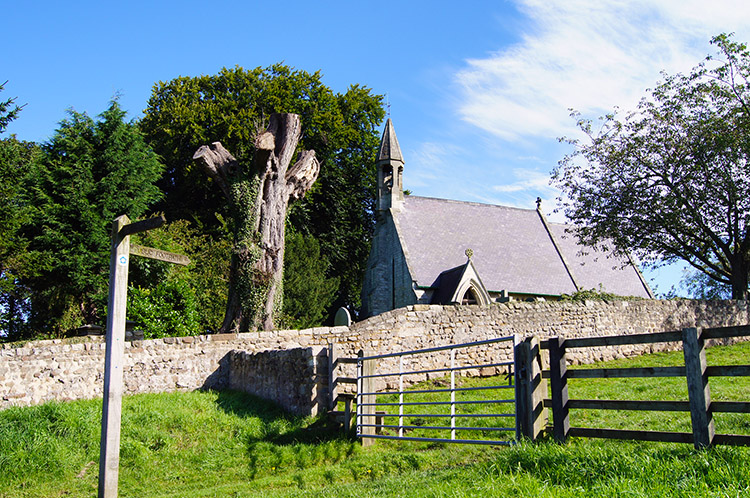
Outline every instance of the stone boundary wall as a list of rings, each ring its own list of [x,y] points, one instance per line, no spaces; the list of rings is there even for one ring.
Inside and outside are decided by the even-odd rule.
[[[326,345],[331,341],[346,343],[350,335],[348,327],[321,328],[302,330],[224,334],[144,340],[126,342],[124,353],[123,392],[128,394],[182,390],[193,390],[201,388],[222,389],[230,382],[230,353],[235,350],[251,353],[273,350],[292,350],[315,344]],[[69,340],[34,341],[18,349],[4,344],[0,350],[0,409],[15,405],[25,406],[52,400],[69,400],[102,397],[105,345],[103,337],[88,337]]]
[[[372,355],[478,341],[517,334],[524,336],[536,335],[543,340],[557,335],[568,338],[649,333],[681,329],[687,327],[714,327],[750,324],[750,301],[647,300],[606,302],[598,301],[574,302],[512,302],[487,306],[452,306],[416,305],[385,313],[353,325],[352,330],[359,334],[361,342],[338,348],[337,356],[356,356],[356,351],[350,346],[363,347],[366,355]],[[590,348],[568,351],[567,356],[571,363],[588,363],[632,356],[648,352],[672,350],[680,347],[679,343]],[[501,362],[511,358],[509,346],[497,345],[491,350],[466,353],[474,360],[489,363],[493,360]],[[421,363],[413,366],[425,369],[449,367],[449,353],[424,356]],[[381,360],[379,369],[388,372],[398,371],[397,359]],[[396,378],[390,378],[376,384],[378,389],[395,387]],[[344,366],[337,374],[341,376],[352,376],[356,373],[351,366]],[[411,381],[418,381],[424,378],[415,378]]]
[[[335,342],[339,356],[352,357],[362,348],[368,354],[387,353],[482,340],[515,334],[536,335],[543,339],[551,336],[578,337],[644,333],[681,329],[690,326],[706,327],[750,324],[750,301],[700,301],[682,300],[668,301],[642,300],[644,301],[527,303],[513,302],[485,307],[416,305],[388,312],[347,327],[323,327],[297,331],[278,331],[159,339],[134,341],[125,345],[124,390],[126,394],[230,387],[256,393],[264,397],[305,381],[290,376],[290,360],[279,358],[276,368],[273,354],[254,359],[246,356],[268,351],[303,349]],[[0,409],[15,405],[32,405],[55,399],[64,400],[100,397],[103,385],[104,343],[102,338],[78,338],[71,340],[36,341],[19,347],[5,344],[0,350]],[[577,363],[611,359],[656,350],[669,349],[676,345],[654,345],[645,347],[595,348],[577,351],[571,358]],[[242,388],[243,377],[246,385],[259,382],[258,372],[265,372],[265,379],[262,389]],[[445,361],[441,358],[425,359],[425,368]],[[246,353],[241,362],[230,353],[235,350]],[[232,365],[244,373],[231,376]],[[303,377],[309,374],[304,369],[292,370]],[[303,405],[299,400],[283,406]]]
[[[228,370],[224,387],[249,393],[274,402],[293,413],[315,416],[324,412],[327,406],[328,386],[328,362],[327,347],[315,346],[314,347],[252,353],[236,350],[229,353]]]

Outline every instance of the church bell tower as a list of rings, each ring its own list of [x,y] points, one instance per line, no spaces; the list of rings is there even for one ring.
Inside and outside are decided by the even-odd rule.
[[[386,211],[390,209],[400,210],[404,200],[403,187],[403,170],[404,162],[400,147],[390,118],[388,118],[384,130],[377,158],[377,170],[378,174],[377,181],[377,211]]]

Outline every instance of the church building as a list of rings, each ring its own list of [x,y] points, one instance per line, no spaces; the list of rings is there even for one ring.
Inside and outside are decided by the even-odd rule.
[[[377,186],[376,225],[362,290],[362,317],[369,317],[394,309],[415,304],[486,304],[511,300],[557,300],[564,294],[593,289],[623,296],[654,297],[646,281],[631,260],[619,258],[579,245],[574,235],[566,232],[567,225],[549,222],[541,210],[539,201],[536,210],[405,195],[403,183],[404,161],[392,122],[387,119],[377,159]]]

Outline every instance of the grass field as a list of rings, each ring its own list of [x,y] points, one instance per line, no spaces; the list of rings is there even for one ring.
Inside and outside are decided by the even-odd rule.
[[[120,478],[120,497],[329,496],[434,496],[653,497],[750,497],[750,448],[719,447],[697,452],[691,445],[574,439],[562,446],[549,442],[496,447],[379,441],[374,447],[363,449],[357,442],[341,437],[321,420],[288,416],[269,403],[241,393],[192,392],[128,397],[124,399]],[[0,497],[95,497],[97,486],[101,401],[79,401],[0,411]],[[574,380],[570,382],[570,398],[633,399],[687,399],[682,381],[669,379]],[[630,412],[572,411],[571,423],[578,426],[690,431],[687,414]],[[726,400],[749,400],[750,379],[711,379],[712,398]],[[750,343],[728,347],[709,349],[708,364],[750,364]],[[608,362],[607,367],[680,365],[681,352]],[[750,434],[750,415],[717,414],[717,432]],[[467,383],[498,381],[470,379]]]

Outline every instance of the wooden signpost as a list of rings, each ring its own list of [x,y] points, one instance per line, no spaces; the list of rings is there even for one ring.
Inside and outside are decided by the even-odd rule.
[[[123,365],[129,259],[131,254],[182,265],[189,265],[189,259],[181,255],[142,246],[130,245],[130,235],[161,227],[166,221],[163,215],[131,224],[128,216],[122,215],[113,222],[107,322],[102,423],[99,471],[99,498],[116,498],[118,489],[120,434],[121,420]]]

